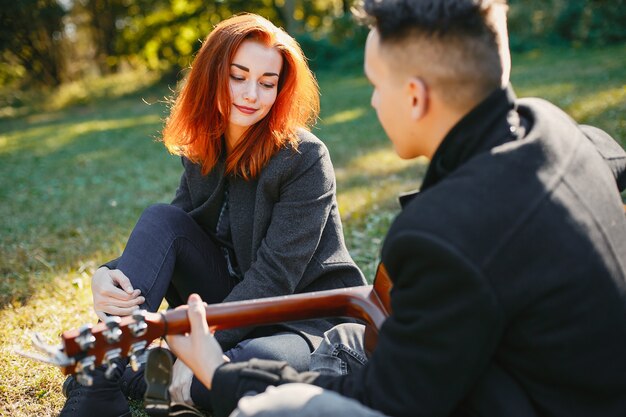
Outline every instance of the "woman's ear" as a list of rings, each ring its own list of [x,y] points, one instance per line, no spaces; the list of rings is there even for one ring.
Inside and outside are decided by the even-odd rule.
[[[411,101],[411,115],[414,120],[419,120],[425,115],[428,109],[428,90],[426,85],[422,79],[418,77],[413,77],[409,79],[408,86],[409,94]]]

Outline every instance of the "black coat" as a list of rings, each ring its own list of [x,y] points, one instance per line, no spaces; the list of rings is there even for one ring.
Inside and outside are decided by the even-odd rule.
[[[292,375],[283,368],[273,370],[281,376],[279,383],[302,380],[336,391],[391,416],[438,416],[461,415],[498,416],[626,416],[626,218],[616,182],[623,190],[626,180],[626,153],[602,131],[578,125],[554,105],[538,99],[515,100],[511,91],[501,90],[492,94],[449,132],[434,156],[419,194],[403,197],[403,210],[391,226],[382,248],[382,259],[394,283],[391,299],[393,313],[382,327],[376,351],[364,369],[347,376]],[[235,364],[219,367],[213,382],[214,392],[221,397],[217,409],[227,411],[235,405],[236,396],[251,390],[261,391],[267,383],[240,373],[243,367],[269,367],[259,362],[246,365]]]

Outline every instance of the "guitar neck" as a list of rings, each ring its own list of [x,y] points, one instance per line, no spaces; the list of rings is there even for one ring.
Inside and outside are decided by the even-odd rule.
[[[206,305],[206,317],[212,331],[232,328],[271,324],[324,317],[350,317],[366,322],[370,339],[375,340],[379,329],[388,314],[384,301],[376,293],[372,285],[276,297]],[[62,367],[65,374],[80,372],[80,366],[86,361],[98,365],[106,362],[106,355],[112,352],[120,356],[131,356],[138,342],[146,344],[155,339],[170,334],[183,334],[190,331],[186,305],[180,308],[162,313],[145,313],[141,316],[146,328],[140,334],[133,330],[137,323],[133,317],[129,316],[120,319],[116,326],[120,331],[113,342],[108,338],[112,332],[105,323],[98,323],[89,330],[90,345],[81,347],[81,343],[85,338],[85,330],[75,329],[62,333],[63,349],[65,355],[78,361]]]
[[[349,317],[361,320],[372,326],[379,328],[386,317],[385,311],[380,300],[372,290],[372,286],[363,286],[318,292],[218,304],[206,305],[206,317],[212,331],[249,326],[273,324],[282,322],[303,320],[324,317]],[[189,331],[186,308],[170,311],[164,315],[168,333],[182,334]]]

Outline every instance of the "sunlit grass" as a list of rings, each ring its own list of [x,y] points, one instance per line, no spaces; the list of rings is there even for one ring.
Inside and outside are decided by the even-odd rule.
[[[611,47],[590,49],[565,48],[536,50],[513,57],[512,81],[518,96],[537,96],[547,99],[562,108],[578,122],[598,126],[616,138],[626,148],[626,63],[626,45],[616,45]]]
[[[0,100],[0,117],[12,117],[30,114],[34,111],[45,112],[51,112],[75,105],[88,104],[100,100],[112,100],[155,85],[159,80],[159,74],[139,70],[114,74],[104,77],[90,77],[77,81],[65,83],[56,89],[47,91],[43,90],[31,91],[6,91],[0,88],[0,94],[5,95]]]
[[[614,112],[617,120],[624,124],[624,113],[622,112],[620,118],[617,113],[621,111],[626,111],[626,80],[625,84],[621,86],[616,87],[588,94],[578,100],[570,106],[570,114],[577,120],[587,120],[592,118],[596,118],[607,112]],[[625,127],[622,124],[621,128]]]
[[[351,121],[358,119],[366,114],[366,109],[361,107],[362,108],[355,108],[339,112],[332,115],[324,119],[323,124],[326,126],[330,126],[336,124],[343,123]]]
[[[372,150],[354,158],[344,166],[336,168],[337,181],[340,186],[338,194],[338,200],[342,218],[347,222],[366,218],[371,213],[379,212],[383,209],[388,210],[395,210],[397,206],[397,197],[399,193],[406,191],[406,187],[418,188],[421,179],[427,167],[427,160],[421,158],[409,161],[403,160],[397,156],[390,145],[381,148]]]
[[[0,321],[2,328],[0,335],[0,354],[3,358],[2,377],[0,384],[0,394],[2,398],[0,405],[0,415],[13,416],[41,416],[54,415],[53,410],[62,407],[62,399],[59,393],[60,374],[58,370],[47,365],[32,361],[26,361],[14,352],[15,347],[23,348],[29,346],[28,334],[25,329],[41,332],[44,339],[49,343],[55,345],[59,343],[59,332],[64,329],[74,328],[85,323],[85,319],[90,316],[90,293],[88,284],[93,265],[76,270],[71,270],[61,275],[51,273],[42,273],[50,278],[56,275],[55,285],[39,286],[27,303],[23,303],[15,299],[0,311]]]
[[[162,100],[170,88],[146,78],[135,83],[120,76],[63,87],[51,104],[12,110],[0,109],[0,355],[0,416],[55,416],[64,401],[60,389],[63,378],[57,369],[21,358],[13,353],[14,345],[27,346],[26,337],[31,330],[40,332],[47,341],[57,344],[60,331],[95,321],[90,305],[89,277],[101,263],[119,255],[130,230],[144,207],[152,203],[169,201],[174,193],[181,167],[179,159],[168,154],[157,140],[166,108]],[[337,174],[338,198],[346,242],[353,257],[368,277],[372,278],[385,232],[398,211],[397,193],[418,188],[427,166],[425,160],[403,161],[395,155],[369,104],[371,89],[358,67],[351,74],[320,73],[319,78],[322,91],[322,115],[314,131],[328,146]],[[626,137],[626,45],[596,50],[547,49],[514,56],[513,84],[519,96],[540,96],[555,102],[580,122],[593,124],[606,130],[624,145]]]

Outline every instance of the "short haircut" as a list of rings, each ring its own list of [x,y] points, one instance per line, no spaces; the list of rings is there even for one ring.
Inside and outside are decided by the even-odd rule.
[[[269,113],[261,120],[249,128],[226,159],[226,173],[240,176],[246,179],[255,178],[270,159],[279,149],[288,145],[297,149],[298,141],[296,134],[297,128],[308,128],[316,121],[319,113],[319,88],[298,43],[284,31],[260,16],[252,14],[241,14],[220,22],[207,37],[194,60],[189,73],[173,105],[163,132],[163,142],[172,153],[182,155],[202,165],[204,175],[216,165],[223,151],[222,137],[227,128],[232,103],[229,86],[230,65],[240,45],[246,40],[253,40],[277,50],[283,58],[276,99]]]
[[[354,12],[359,19],[375,28],[379,34],[382,53],[394,58],[393,63],[395,67],[423,78],[426,83],[436,89],[445,101],[451,105],[463,106],[479,101],[495,89],[501,86],[503,69],[499,51],[499,38],[494,21],[494,5],[506,6],[506,2],[501,0],[362,0]]]

